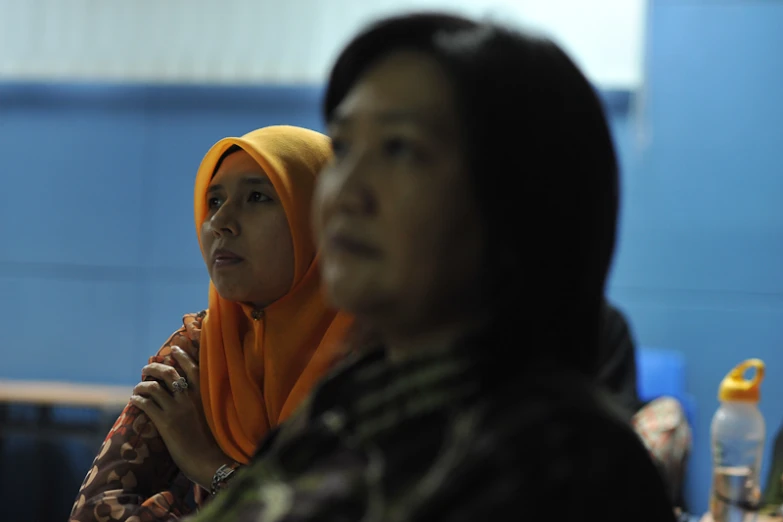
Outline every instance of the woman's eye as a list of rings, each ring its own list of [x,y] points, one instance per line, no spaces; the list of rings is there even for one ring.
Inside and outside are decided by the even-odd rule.
[[[219,198],[213,197],[212,198],[208,198],[207,203],[209,209],[213,209],[217,208],[220,204]]]
[[[336,138],[332,140],[332,148],[333,154],[335,158],[340,158],[344,156],[347,152],[347,146],[344,140]]]
[[[262,193],[258,192],[252,192],[249,200],[253,202],[262,202],[271,201],[270,197]]]
[[[386,154],[393,157],[402,157],[412,155],[415,151],[413,146],[409,141],[399,138],[392,138],[394,139],[389,139],[384,142],[383,147]]]

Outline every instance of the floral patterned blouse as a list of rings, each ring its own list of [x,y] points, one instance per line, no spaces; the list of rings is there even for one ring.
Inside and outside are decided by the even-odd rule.
[[[184,515],[193,512],[206,497],[206,493],[184,476],[175,465],[154,425],[142,411],[129,403],[108,434],[80,489],[70,517],[69,522],[156,522],[177,520]],[[150,358],[149,363],[156,362],[177,366],[170,352],[171,346],[179,346],[197,361],[201,329],[206,312],[186,315],[183,319],[183,326],[170,337],[156,355]]]

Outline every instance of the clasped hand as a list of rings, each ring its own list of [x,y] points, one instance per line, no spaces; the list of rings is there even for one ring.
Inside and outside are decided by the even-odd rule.
[[[143,380],[134,388],[131,403],[141,409],[154,424],[176,465],[190,480],[208,491],[211,487],[212,478],[219,467],[233,462],[219,447],[212,434],[205,417],[201,400],[198,364],[184,351],[175,345],[172,349],[172,354],[180,369],[161,363],[152,363],[144,367],[142,371]]]

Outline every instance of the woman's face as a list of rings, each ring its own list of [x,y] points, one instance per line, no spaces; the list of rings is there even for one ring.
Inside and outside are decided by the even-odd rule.
[[[378,62],[358,81],[335,111],[329,127],[336,157],[319,177],[314,202],[314,227],[321,252],[321,271],[327,294],[336,306],[386,327],[414,330],[456,321],[471,313],[475,301],[482,244],[479,219],[466,165],[461,128],[449,79],[432,58],[416,52],[397,52]]]
[[[211,279],[221,297],[228,300],[252,304],[257,307],[265,307],[285,295],[292,286],[294,273],[294,254],[292,237],[284,209],[270,180],[258,163],[244,151],[237,151],[225,157],[210,183],[206,196],[208,211],[201,228],[201,241],[203,253]]]

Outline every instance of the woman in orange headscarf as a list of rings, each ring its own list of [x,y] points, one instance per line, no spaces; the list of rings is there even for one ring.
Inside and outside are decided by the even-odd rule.
[[[71,518],[71,522],[149,522],[175,519],[191,510],[228,481],[234,469],[248,462],[265,434],[290,415],[339,355],[340,343],[351,321],[325,305],[321,295],[316,251],[310,230],[310,205],[316,176],[330,158],[330,140],[317,132],[288,126],[263,127],[240,138],[226,138],[215,144],[202,161],[195,183],[195,221],[201,249],[210,274],[209,310],[184,317],[183,325],[142,371],[143,380],[135,388],[129,404],[110,431],[78,494]]]

